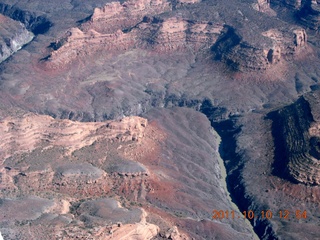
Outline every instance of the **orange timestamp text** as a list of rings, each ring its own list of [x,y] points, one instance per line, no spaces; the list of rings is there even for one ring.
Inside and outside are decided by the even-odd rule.
[[[307,211],[305,210],[296,210],[295,212],[291,212],[288,210],[280,210],[276,212],[275,213],[270,210],[263,210],[259,212],[255,212],[252,210],[244,211],[243,210],[242,215],[238,214],[234,210],[228,211],[230,210],[213,210],[212,215],[212,219],[241,219],[239,218],[247,219],[251,220],[255,218],[268,219],[270,219],[276,216],[282,219],[288,219],[292,218],[299,219],[307,219]]]

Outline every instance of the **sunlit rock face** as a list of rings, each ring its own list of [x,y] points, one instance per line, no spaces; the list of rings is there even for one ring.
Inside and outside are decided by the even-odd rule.
[[[22,48],[22,46],[28,43],[33,39],[34,35],[26,29],[24,25],[7,17],[0,14],[0,24],[1,22],[0,29],[1,36],[0,39],[0,62],[4,61],[5,60],[20,49]]]

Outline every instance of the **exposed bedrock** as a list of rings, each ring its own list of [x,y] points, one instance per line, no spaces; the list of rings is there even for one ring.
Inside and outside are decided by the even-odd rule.
[[[96,8],[92,16],[85,22],[78,27],[71,29],[64,34],[66,35],[50,45],[53,51],[48,58],[47,65],[55,68],[63,66],[69,63],[79,57],[93,54],[99,51],[117,52],[137,48],[160,52],[164,53],[176,51],[196,51],[202,48],[208,49],[215,43],[221,32],[223,25],[219,23],[213,23],[209,21],[193,21],[179,17],[173,17],[165,18],[157,16],[157,14],[171,11],[170,4],[165,1],[127,1],[122,4],[115,2],[108,4],[102,8]]]
[[[52,24],[45,16],[39,15],[36,13],[31,12],[20,9],[14,6],[8,5],[9,4],[0,3],[0,13],[24,24],[27,29],[35,34],[42,34],[48,31]]]
[[[17,21],[11,19],[7,17],[0,14],[0,23],[1,21],[0,32],[1,35],[0,40],[0,63],[22,48],[22,46],[28,43],[32,40],[34,35],[26,29],[24,25]]]
[[[276,12],[275,11],[271,9],[270,4],[270,0],[257,0],[257,2],[252,4],[253,9],[255,9],[257,11],[262,12],[270,16],[275,16],[276,14]]]
[[[283,5],[290,7],[288,8],[293,8],[297,10],[297,15],[301,22],[303,24],[307,27],[315,30],[319,29],[320,25],[320,1],[318,0],[272,0],[271,3],[280,4],[285,4]]]
[[[109,3],[101,8],[96,8],[91,16],[78,27],[73,28],[66,32],[65,35],[51,44],[52,52],[47,58],[46,65],[50,68],[60,68],[77,59],[102,51],[110,53],[138,49],[168,53],[191,51],[195,53],[202,49],[212,49],[216,59],[220,60],[240,71],[249,71],[266,70],[289,56],[293,56],[306,46],[307,38],[305,30],[300,27],[286,24],[286,26],[280,27],[275,22],[270,25],[275,27],[259,27],[252,22],[247,22],[241,25],[231,21],[229,25],[222,20],[210,21],[202,21],[191,20],[184,16],[170,16],[171,8],[167,1],[136,1],[132,0],[123,3],[115,2]],[[271,18],[277,14],[270,7],[270,2],[261,0],[252,5],[254,9],[267,14]],[[165,13],[168,15],[158,15]]]
[[[35,239],[31,236],[36,233],[42,239],[62,238],[73,239],[80,234],[86,239],[112,239],[112,230],[114,239],[151,239],[157,235],[163,239],[206,239],[210,238],[221,239],[254,239],[251,230],[243,220],[223,219],[212,220],[212,209],[233,209],[240,216],[240,212],[232,205],[221,182],[222,178],[218,158],[219,139],[205,116],[193,110],[182,108],[169,109],[154,109],[145,115],[148,120],[138,117],[125,118],[121,121],[82,123],[65,120],[55,120],[49,117],[30,114],[4,119],[0,124],[2,134],[5,141],[1,148],[5,150],[4,162],[0,164],[0,196],[4,203],[0,202],[0,214],[7,215],[7,219],[0,218],[0,230],[5,239]],[[38,196],[27,201],[10,201],[6,199],[22,199],[27,195]],[[29,206],[33,209],[35,205],[40,205],[29,218]],[[139,139],[121,138],[136,133]],[[11,151],[12,144],[16,148]],[[19,217],[16,222],[14,216]]]
[[[241,29],[238,30],[230,26],[225,26],[223,33],[212,48],[213,53],[215,54],[215,58],[224,62],[231,66],[233,69],[242,71],[259,70],[265,70],[276,64],[289,56],[293,56],[297,52],[304,48],[307,42],[307,36],[304,29],[297,27],[292,27],[289,29],[271,29],[262,33],[260,36],[256,34],[252,35],[252,31],[248,32]]]
[[[319,143],[320,135],[318,118],[315,115],[313,110],[318,103],[319,91],[316,96],[310,96],[302,97],[293,104],[282,109],[272,114],[271,117],[273,120],[273,133],[276,144],[274,168],[275,174],[282,177],[288,178],[293,181],[307,184],[316,185],[320,184],[320,160]]]
[[[319,29],[320,25],[320,1],[312,0],[305,0],[298,14],[299,17],[303,24],[310,28],[315,30]]]

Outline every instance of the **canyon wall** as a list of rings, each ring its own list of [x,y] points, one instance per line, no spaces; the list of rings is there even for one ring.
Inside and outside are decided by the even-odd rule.
[[[0,20],[1,24],[0,29],[1,36],[0,39],[0,63],[5,60],[20,49],[26,44],[30,42],[33,39],[34,35],[26,29],[24,25],[7,17],[0,14]]]
[[[295,103],[278,111],[276,116],[274,119],[274,132],[277,143],[283,141],[283,146],[278,146],[283,153],[276,156],[275,164],[281,168],[282,168],[283,176],[297,182],[314,185],[320,185],[320,156],[319,139],[320,139],[318,119],[315,118],[312,110],[318,102],[316,99],[311,96],[305,96],[307,97],[302,97]]]

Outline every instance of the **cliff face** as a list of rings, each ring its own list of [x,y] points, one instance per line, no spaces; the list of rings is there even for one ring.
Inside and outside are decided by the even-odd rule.
[[[155,17],[153,16],[167,11],[171,11],[170,4],[165,1],[129,1],[122,4],[118,2],[113,2],[102,8],[96,8],[89,21],[84,23],[78,28],[73,28],[62,38],[53,43],[53,51],[50,56],[48,65],[52,67],[63,66],[79,56],[83,56],[100,51],[121,51],[136,48],[147,49],[162,52],[184,51],[189,50],[196,51],[202,48],[208,48],[214,44],[218,37],[223,27],[221,24],[203,21],[198,22],[176,17],[167,18]]]
[[[143,37],[141,39],[142,44],[137,44],[147,49],[155,50],[161,52],[166,52],[183,51],[190,50],[194,52],[200,49],[207,49],[215,43],[223,28],[223,26],[217,23],[189,21],[181,18],[174,17],[165,19],[160,22],[156,23],[147,23],[139,25]]]
[[[284,176],[289,178],[295,181],[307,184],[316,185],[320,185],[320,154],[319,141],[320,137],[319,130],[319,121],[313,113],[318,113],[318,110],[314,111],[318,104],[319,104],[317,98],[307,95],[306,98],[302,97],[295,103],[279,111],[274,121],[274,126],[275,140],[281,142],[282,140],[284,144],[282,147],[283,155],[276,156],[276,162],[282,169]],[[316,95],[320,95],[318,91]]]
[[[300,8],[298,15],[300,18],[303,24],[310,28],[315,30],[319,29],[320,25],[320,2],[315,0],[305,0],[304,3]]]
[[[0,13],[16,21],[18,21],[22,23],[27,29],[27,30],[32,32],[35,34],[42,34],[48,31],[48,30],[52,25],[52,23],[47,19],[43,16],[41,16],[36,13],[22,10],[14,6],[8,4],[0,3]]]
[[[265,36],[265,39],[256,41],[256,42],[251,41],[251,35],[246,32],[241,32],[229,26],[224,29],[224,32],[212,48],[216,58],[226,63],[236,70],[244,71],[261,70],[265,70],[281,61],[283,61],[285,57],[292,56],[304,48],[307,43],[307,36],[305,30],[301,28],[283,29],[271,29],[261,34],[260,38]]]
[[[319,29],[320,25],[320,2],[317,0],[275,0],[272,2],[279,4],[283,4],[288,7],[296,9],[298,18],[300,19],[301,23],[305,25],[307,27],[315,30]]]
[[[172,53],[176,51],[191,51],[195,53],[201,49],[209,50],[211,46],[215,57],[231,66],[236,70],[243,71],[259,71],[267,69],[288,57],[297,53],[304,48],[307,42],[306,32],[302,28],[289,25],[285,28],[273,28],[266,31],[251,31],[250,28],[257,28],[251,22],[239,28],[228,25],[219,20],[215,22],[190,20],[184,17],[159,16],[158,14],[172,12],[170,5],[167,1],[136,1],[132,0],[123,3],[113,2],[101,8],[96,8],[89,20],[78,27],[70,29],[64,36],[51,45],[53,50],[46,63],[49,68],[58,68],[71,62],[78,57],[90,55],[102,51],[109,53],[122,51],[130,49],[141,49],[155,51],[162,53]],[[255,10],[272,17],[277,14],[270,8],[270,1],[259,1],[252,5]]]
[[[20,23],[11,19],[0,14],[0,20],[1,24],[0,29],[1,36],[0,41],[0,62],[4,61],[6,59],[19,50],[24,45],[28,43],[33,39],[34,35],[30,32]]]

